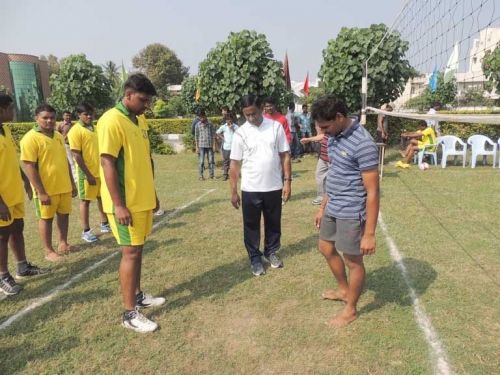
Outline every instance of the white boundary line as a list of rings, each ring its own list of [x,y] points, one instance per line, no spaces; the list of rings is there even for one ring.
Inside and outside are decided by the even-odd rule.
[[[408,272],[403,262],[403,258],[394,241],[390,236],[386,225],[382,217],[382,213],[380,211],[378,221],[383,233],[391,255],[396,265],[399,269],[402,275],[406,285],[409,290],[411,299],[413,304],[415,317],[418,324],[424,335],[430,350],[435,373],[441,375],[448,375],[452,374],[445,350],[432,324],[430,319],[427,315],[424,307],[421,303],[414,289],[411,284]]]
[[[80,273],[74,276],[69,280],[63,284],[57,286],[47,293],[45,296],[37,298],[29,305],[23,309],[11,316],[0,325],[0,332],[8,328],[15,322],[39,307],[55,299],[58,294],[69,287],[81,278],[81,277],[97,268],[119,254],[121,251],[116,251],[103,259],[95,263],[84,270]],[[217,189],[210,189],[192,201],[176,209],[154,224],[152,229],[154,230],[174,217],[180,212],[200,200],[207,195],[215,191]]]

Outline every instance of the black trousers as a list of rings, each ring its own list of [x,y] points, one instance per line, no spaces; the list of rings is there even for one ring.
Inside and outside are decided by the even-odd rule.
[[[282,197],[282,190],[277,190],[268,192],[248,192],[242,191],[242,209],[244,229],[244,243],[250,259],[252,263],[259,261],[262,254],[259,249],[260,243],[260,231],[261,215],[264,219],[264,255],[266,256],[280,249],[281,227]]]

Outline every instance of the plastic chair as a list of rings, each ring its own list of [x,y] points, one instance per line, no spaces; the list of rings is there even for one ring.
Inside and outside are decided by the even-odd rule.
[[[441,146],[442,150],[442,155],[441,164],[442,168],[446,168],[447,160],[448,156],[462,156],[463,162],[463,168],[466,164],[467,144],[457,137],[452,135],[442,136],[437,138],[437,144]],[[461,147],[461,149],[457,149],[457,145]]]
[[[433,164],[437,166],[437,151],[436,153],[437,144],[428,144],[424,146],[422,150],[415,154],[414,158],[414,162],[418,165],[420,165],[426,155],[431,156],[433,160]]]
[[[491,139],[486,136],[482,135],[472,135],[467,139],[467,144],[471,145],[472,152],[471,157],[471,168],[475,168],[477,156],[482,155],[482,156],[493,155],[493,160],[492,164],[493,168],[495,165],[497,149],[497,145]],[[487,150],[486,147],[487,145],[492,146],[492,150]]]

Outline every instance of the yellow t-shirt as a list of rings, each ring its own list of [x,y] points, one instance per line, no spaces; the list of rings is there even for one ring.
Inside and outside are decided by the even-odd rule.
[[[120,102],[116,107],[109,110],[101,116],[97,124],[97,130],[100,154],[107,154],[116,158],[116,168],[118,175],[119,190],[123,201],[130,212],[140,212],[154,209],[156,205],[155,192],[148,134],[148,127],[144,116],[138,116],[138,125],[134,124],[128,117],[128,111]],[[101,166],[100,170],[101,182],[101,196],[104,212],[113,214],[114,208]]]
[[[20,203],[24,202],[24,191],[19,162],[17,155],[17,147],[10,130],[7,125],[3,125],[4,134],[0,133],[0,195],[7,206],[12,207]]]
[[[43,185],[45,190],[48,195],[53,195],[67,193],[72,191],[69,167],[64,144],[64,138],[59,132],[54,131],[53,138],[41,132],[37,125],[25,134],[21,140],[20,144],[21,148],[21,160],[35,163]]]
[[[427,128],[421,131],[419,131],[422,135],[422,139],[418,141],[418,148],[422,148],[426,145],[432,144],[436,144],[435,143],[436,136],[434,131],[431,127],[427,127]]]
[[[71,150],[81,151],[83,159],[89,171],[94,177],[99,177],[99,163],[100,165],[97,134],[95,130],[87,127],[79,120],[70,130],[67,135],[67,137]],[[75,160],[75,165],[77,169],[77,174],[80,179],[85,179],[85,175]]]

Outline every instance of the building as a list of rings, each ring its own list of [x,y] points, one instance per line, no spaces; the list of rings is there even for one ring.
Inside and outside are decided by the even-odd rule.
[[[478,37],[472,41],[472,45],[469,52],[468,63],[468,69],[464,72],[456,72],[455,76],[457,88],[457,96],[460,97],[470,90],[480,90],[484,88],[484,84],[487,80],[482,71],[482,61],[486,53],[495,49],[500,43],[500,27],[489,27],[480,31]],[[427,86],[432,73],[426,73],[409,80],[406,85],[403,93],[394,103],[397,108],[404,107],[405,103],[410,99],[421,95]],[[445,67],[440,70],[443,71]]]
[[[13,96],[16,106],[16,121],[29,121],[33,119],[35,108],[49,97],[50,93],[49,82],[49,73],[47,61],[31,55],[19,54],[12,54],[0,53],[0,87]]]

